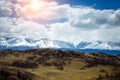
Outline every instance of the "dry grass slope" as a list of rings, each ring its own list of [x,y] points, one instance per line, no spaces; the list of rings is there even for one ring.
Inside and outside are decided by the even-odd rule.
[[[89,54],[81,52],[71,51],[60,50],[50,49],[38,49],[34,50],[18,51],[0,51],[0,80],[120,80],[120,75],[120,55],[108,55],[100,52],[96,53],[91,53]]]

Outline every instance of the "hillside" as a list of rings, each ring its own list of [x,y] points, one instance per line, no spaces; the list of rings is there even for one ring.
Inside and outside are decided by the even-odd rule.
[[[74,51],[66,50],[47,49],[33,49],[35,50],[17,51],[8,50],[2,51],[1,49],[0,54],[0,80],[62,80],[60,79],[65,80],[120,80],[120,75],[119,77],[120,71],[120,55],[110,55],[103,53],[100,52],[96,53],[86,53]]]

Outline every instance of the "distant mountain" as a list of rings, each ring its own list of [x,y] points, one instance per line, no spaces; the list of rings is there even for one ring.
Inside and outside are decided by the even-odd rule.
[[[94,41],[90,42],[81,42],[77,45],[77,49],[102,49],[115,50],[120,50],[120,42],[116,42],[108,41],[109,42],[105,41],[107,42],[103,41]]]
[[[39,40],[35,40],[26,38],[13,38],[15,37],[11,38],[5,37],[6,38],[1,38],[0,41],[0,50],[8,50],[6,49],[15,50],[25,50],[29,49],[44,48],[63,48],[74,49],[75,48],[73,44],[73,43],[66,42],[62,41],[55,40],[51,40],[47,38],[43,38]]]
[[[116,50],[118,54],[119,52],[120,54],[120,42],[116,42],[108,41],[109,42],[105,41],[107,42],[103,41],[90,41],[92,42],[88,41],[89,42],[85,41],[81,41],[79,44],[75,45],[73,43],[69,42],[62,41],[56,40],[52,40],[47,38],[43,38],[38,40],[26,38],[22,38],[8,37],[3,37],[5,38],[0,38],[0,50],[27,50],[41,48],[52,48],[61,49],[65,49],[78,50],[92,52],[99,51],[108,50],[105,52],[111,51],[115,53]]]

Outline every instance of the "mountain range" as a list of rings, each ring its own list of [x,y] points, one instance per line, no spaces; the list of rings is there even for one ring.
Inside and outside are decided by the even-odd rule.
[[[78,50],[90,52],[99,51],[103,51],[103,52],[107,50],[107,51],[116,53],[116,50],[119,55],[120,51],[120,42],[106,41],[80,41],[76,46],[74,43],[70,42],[56,40],[52,40],[47,38],[42,38],[38,40],[34,39],[27,38],[23,38],[9,37],[2,37],[4,38],[0,38],[0,50],[27,50],[41,48],[50,48],[63,49]]]

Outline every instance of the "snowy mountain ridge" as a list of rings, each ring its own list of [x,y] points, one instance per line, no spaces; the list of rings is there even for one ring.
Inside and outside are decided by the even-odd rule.
[[[80,44],[74,45],[73,43],[69,42],[61,41],[57,40],[53,40],[46,38],[44,38],[37,40],[26,38],[19,38],[11,37],[13,38],[9,37],[2,37],[4,38],[0,38],[0,50],[4,50],[8,49],[15,50],[25,50],[29,49],[44,48],[59,48],[74,49],[98,49],[113,50],[120,50],[120,42],[104,41],[90,41],[92,42],[82,41],[78,43]]]

